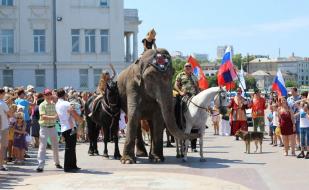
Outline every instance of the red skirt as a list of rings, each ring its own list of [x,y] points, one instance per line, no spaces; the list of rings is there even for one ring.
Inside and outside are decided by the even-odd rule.
[[[232,121],[231,124],[231,135],[235,135],[236,132],[240,129],[242,129],[244,131],[248,131],[248,128],[247,121]]]

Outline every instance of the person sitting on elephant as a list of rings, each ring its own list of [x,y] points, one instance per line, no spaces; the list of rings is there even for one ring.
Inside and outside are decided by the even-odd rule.
[[[154,46],[154,49],[157,49],[156,42],[155,44],[156,39],[155,36],[156,38],[156,33],[154,29],[152,28],[147,34],[146,36],[142,41],[144,48],[144,52],[149,49],[152,49]]]
[[[103,97],[106,88],[108,83],[113,80],[116,74],[115,70],[112,64],[109,64],[109,65],[113,72],[113,73],[112,77],[107,70],[102,71],[102,72],[99,83],[98,84],[96,92],[98,95],[93,102],[91,113],[87,116],[91,117],[92,113],[93,108],[94,109],[97,102],[101,97]]]
[[[182,114],[180,108],[181,100],[183,96],[189,96],[189,97],[199,94],[198,79],[193,73],[192,67],[190,63],[186,63],[184,66],[184,71],[180,73],[176,76],[176,81],[174,87],[174,88],[179,94],[180,95],[176,96],[176,114],[180,119],[182,116]],[[191,146],[192,152],[197,152],[196,147],[196,145],[197,139],[193,139],[192,141],[191,139]]]

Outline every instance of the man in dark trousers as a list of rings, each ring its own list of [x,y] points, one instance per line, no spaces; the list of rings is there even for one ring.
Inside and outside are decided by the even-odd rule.
[[[57,89],[57,94],[58,100],[56,104],[56,111],[58,115],[61,127],[62,136],[64,137],[65,141],[65,146],[64,167],[64,171],[67,172],[77,172],[81,168],[77,167],[76,160],[76,144],[77,136],[74,127],[74,118],[76,121],[76,115],[78,115],[74,109],[72,107],[68,101],[66,101],[67,97],[66,93],[63,89],[59,89],[58,91]]]

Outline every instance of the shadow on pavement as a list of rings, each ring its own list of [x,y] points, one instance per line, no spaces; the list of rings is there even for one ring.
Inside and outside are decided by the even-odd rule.
[[[78,172],[79,173],[86,174],[90,174],[105,175],[110,175],[114,173],[108,172],[104,172],[92,170],[83,169]]]
[[[24,180],[24,177],[29,176],[31,175],[25,174],[4,174],[6,175],[0,174],[0,189],[13,189],[18,186],[19,186],[18,184]]]
[[[200,162],[200,158],[198,157],[192,157],[188,156],[188,158],[187,162],[183,162],[182,158],[178,158],[178,159],[173,156],[166,156],[164,162],[162,163],[154,163],[149,161],[148,158],[137,158],[138,164],[152,164],[169,165],[173,165],[177,164],[185,167],[202,169],[203,168],[213,169],[220,168],[226,168],[230,167],[231,164],[239,164],[258,165],[264,165],[267,163],[251,162],[245,162],[241,160],[234,160],[224,159],[218,158],[206,157],[206,162]]]

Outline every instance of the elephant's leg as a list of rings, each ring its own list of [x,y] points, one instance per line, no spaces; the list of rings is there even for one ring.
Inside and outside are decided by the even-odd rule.
[[[127,113],[128,115],[127,131],[125,145],[124,143],[123,155],[121,159],[121,163],[126,164],[131,164],[136,162],[136,160],[134,152],[135,144],[135,140],[137,136],[137,130],[138,124],[140,121],[140,115],[139,110],[137,107],[139,100],[137,93],[131,93],[128,97],[128,102],[127,106],[128,108]]]
[[[145,145],[142,134],[141,128],[141,124],[142,123],[138,122],[137,135],[135,143],[136,145],[136,156],[139,157],[146,157],[148,156],[147,151],[145,147]]]
[[[151,151],[151,155],[150,159],[154,161],[155,162],[162,162],[164,161],[163,150],[163,142],[164,124],[163,119],[161,115],[161,113],[158,113],[154,118],[152,121],[153,124],[152,129],[153,133],[152,134]]]

